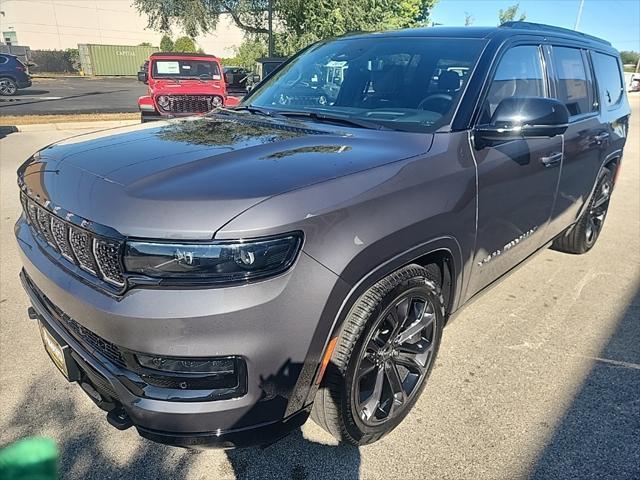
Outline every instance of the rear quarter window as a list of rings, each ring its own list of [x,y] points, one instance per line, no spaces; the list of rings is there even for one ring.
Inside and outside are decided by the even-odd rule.
[[[600,100],[603,106],[609,108],[613,107],[619,103],[623,95],[624,87],[617,58],[613,56],[596,52],[592,52],[592,58],[600,95]]]
[[[590,112],[594,110],[594,94],[590,76],[588,73],[581,50],[576,48],[560,47],[553,47],[553,62],[557,78],[557,98],[564,103],[572,117],[582,115]]]
[[[6,64],[8,61],[8,57],[0,55],[0,65],[2,64]]]

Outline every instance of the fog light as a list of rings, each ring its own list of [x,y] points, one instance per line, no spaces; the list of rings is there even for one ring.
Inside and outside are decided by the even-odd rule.
[[[194,374],[218,374],[223,375],[235,373],[235,360],[227,358],[221,359],[199,359],[151,356],[138,354],[136,356],[140,365],[143,367],[164,372]]]

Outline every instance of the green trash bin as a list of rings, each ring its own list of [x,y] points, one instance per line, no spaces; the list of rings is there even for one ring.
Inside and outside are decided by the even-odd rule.
[[[0,480],[58,480],[58,454],[56,444],[52,439],[46,438],[30,438],[21,440],[0,449]]]

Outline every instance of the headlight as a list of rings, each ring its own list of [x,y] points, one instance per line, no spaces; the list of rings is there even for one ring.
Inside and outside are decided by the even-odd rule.
[[[212,99],[212,106],[214,107],[218,107],[222,106],[223,102],[221,97],[217,96],[214,96]]]
[[[293,264],[302,243],[302,234],[294,233],[281,236],[255,240],[208,243],[168,243],[137,241],[127,242],[125,250],[124,263],[127,272],[170,281],[202,283],[225,283],[246,281],[276,275],[286,270]]]
[[[164,108],[168,106],[170,102],[169,99],[169,97],[164,95],[161,95],[157,97],[157,101],[160,106]]]

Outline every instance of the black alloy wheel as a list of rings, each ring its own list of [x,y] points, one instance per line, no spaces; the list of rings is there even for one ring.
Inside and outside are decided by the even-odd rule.
[[[352,400],[359,418],[366,425],[374,426],[389,421],[402,413],[424,380],[434,356],[434,340],[436,324],[435,306],[419,291],[411,290],[402,294],[379,317],[370,332],[358,359]]]

